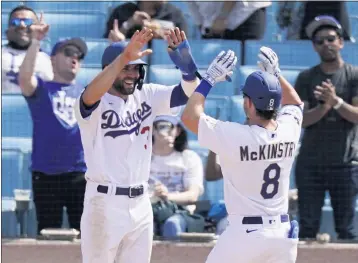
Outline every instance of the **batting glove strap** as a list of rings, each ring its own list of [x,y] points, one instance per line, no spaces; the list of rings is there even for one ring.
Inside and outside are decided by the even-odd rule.
[[[198,69],[191,52],[191,49],[188,41],[186,40],[185,40],[179,44],[176,48],[170,48],[170,51],[168,51],[169,57],[170,57],[172,61],[181,72],[184,80],[191,81],[195,79],[196,77],[195,73]]]

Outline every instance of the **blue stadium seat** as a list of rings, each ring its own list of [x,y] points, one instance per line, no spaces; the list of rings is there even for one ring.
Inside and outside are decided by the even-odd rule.
[[[2,94],[2,137],[32,137],[32,121],[29,109],[27,104],[24,98],[21,94]]]
[[[242,124],[244,123],[246,119],[246,115],[244,111],[243,104],[243,99],[242,95],[236,95],[230,97],[231,110],[230,113],[230,121],[237,122]]]
[[[288,41],[282,42],[260,41],[250,41],[245,42],[245,65],[256,65],[258,59],[257,55],[261,46],[266,46],[272,48],[277,54],[279,58],[279,62],[281,66],[293,66],[310,67],[316,65],[320,62],[319,56],[317,54],[314,50],[311,42],[307,40],[308,41]]]
[[[181,79],[181,74],[179,70],[175,68],[175,67],[172,63],[167,65],[151,65],[149,68],[148,77],[150,82],[163,85],[175,85],[179,83]],[[232,78],[234,82],[220,82],[210,91],[210,95],[220,95],[229,96],[233,95],[237,92],[238,88],[236,81],[237,77],[235,75],[239,73],[235,72]],[[208,68],[203,66],[201,68],[199,65],[199,72],[202,76]]]
[[[44,12],[44,17],[46,20],[46,15],[47,11],[67,10],[72,11],[70,10],[76,11],[80,10],[85,11],[97,11],[105,13],[109,12],[108,11],[108,9],[111,5],[111,3],[107,1],[65,1],[67,2],[61,1],[63,2],[57,1],[30,1],[25,4],[35,10]]]
[[[353,65],[358,66],[358,44],[357,42],[355,43],[345,42],[344,46],[341,52],[343,60],[348,63]],[[358,41],[358,39],[357,37],[356,41]],[[357,18],[358,20],[358,15]],[[358,24],[356,25],[358,26]],[[358,31],[358,27],[357,28]],[[358,38],[358,34],[357,36]],[[358,6],[358,3],[357,4]]]
[[[76,78],[76,82],[84,86],[87,86],[96,76],[102,70],[100,65],[86,65],[86,66],[81,68]]]
[[[296,79],[299,73],[305,69],[307,68],[303,67],[294,67],[286,66],[282,66],[280,67],[282,76],[284,76],[291,85],[295,85]],[[247,77],[253,72],[257,70],[259,70],[257,66],[241,66],[239,70],[239,78],[240,88],[245,82]]]
[[[106,20],[106,14],[98,12],[82,11],[76,11],[61,10],[48,12],[45,15],[46,22],[50,25],[49,36],[51,39],[66,38],[66,37],[101,38],[104,32]]]
[[[240,62],[241,50],[241,42],[234,40],[221,40],[217,39],[213,40],[205,39],[194,39],[189,42],[191,47],[192,53],[196,62],[198,66],[208,66],[212,61],[219,53],[221,51],[230,49],[234,51]],[[151,65],[168,65],[173,64],[167,52],[167,42],[163,40],[155,39],[152,42],[153,53],[150,57]]]
[[[87,45],[88,51],[86,56],[84,60],[84,64],[99,64],[100,66],[101,62],[102,56],[105,49],[109,44],[109,40],[102,38],[86,38],[84,39]]]
[[[20,150],[16,149],[8,150],[2,149],[2,196],[14,197],[13,189],[23,189],[23,176],[25,171],[24,162],[24,154]]]

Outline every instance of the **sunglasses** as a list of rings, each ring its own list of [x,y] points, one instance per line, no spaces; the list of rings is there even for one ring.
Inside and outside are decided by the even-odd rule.
[[[174,128],[174,125],[173,124],[168,122],[163,122],[162,121],[154,123],[154,127],[157,131],[162,132],[168,132]]]
[[[11,26],[15,26],[17,27],[21,25],[21,22],[23,22],[25,26],[29,27],[30,26],[33,24],[33,19],[27,18],[14,18],[10,20],[10,24]]]
[[[67,57],[75,57],[79,59],[80,60],[82,60],[84,56],[83,53],[78,50],[78,49],[70,47],[65,47],[62,52],[63,52],[63,54]]]
[[[337,38],[339,36],[331,35],[330,36],[322,37],[317,37],[314,39],[314,43],[318,45],[322,45],[326,39],[329,43],[330,43],[334,42]]]

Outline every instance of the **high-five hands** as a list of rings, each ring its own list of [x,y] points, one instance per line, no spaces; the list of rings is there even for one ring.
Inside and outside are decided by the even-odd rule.
[[[230,75],[231,76],[232,75],[236,65],[238,59],[237,58],[235,54],[232,50],[228,50],[227,52],[223,51],[220,52],[210,65],[203,77],[211,86],[214,86],[216,83],[221,82],[227,80],[227,81],[231,81]]]
[[[143,51],[140,50],[152,39],[153,35],[152,30],[144,27],[141,31],[136,31],[132,37],[130,41],[123,52],[122,55],[128,62],[131,61],[139,59],[152,53],[152,49],[147,49]]]
[[[260,48],[260,51],[258,55],[259,61],[258,60],[258,65],[261,70],[269,73],[274,75],[278,78],[280,77],[281,73],[280,69],[279,68],[279,60],[277,54],[271,49],[267,47],[264,46]]]

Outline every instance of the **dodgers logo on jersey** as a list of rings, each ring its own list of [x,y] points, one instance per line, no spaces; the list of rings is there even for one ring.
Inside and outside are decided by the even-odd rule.
[[[102,119],[107,121],[101,124],[101,129],[117,129],[115,130],[111,130],[105,133],[104,137],[108,136],[114,138],[124,135],[129,134],[127,135],[134,133],[138,136],[140,128],[142,122],[152,114],[152,108],[145,102],[141,103],[141,108],[132,113],[128,111],[126,113],[126,117],[124,118],[120,117],[114,110],[108,110],[102,113]]]
[[[54,112],[56,116],[72,127],[73,126],[77,123],[74,112],[74,108],[75,100],[77,99],[67,96],[65,91],[58,91],[54,96],[52,101],[53,105]]]

